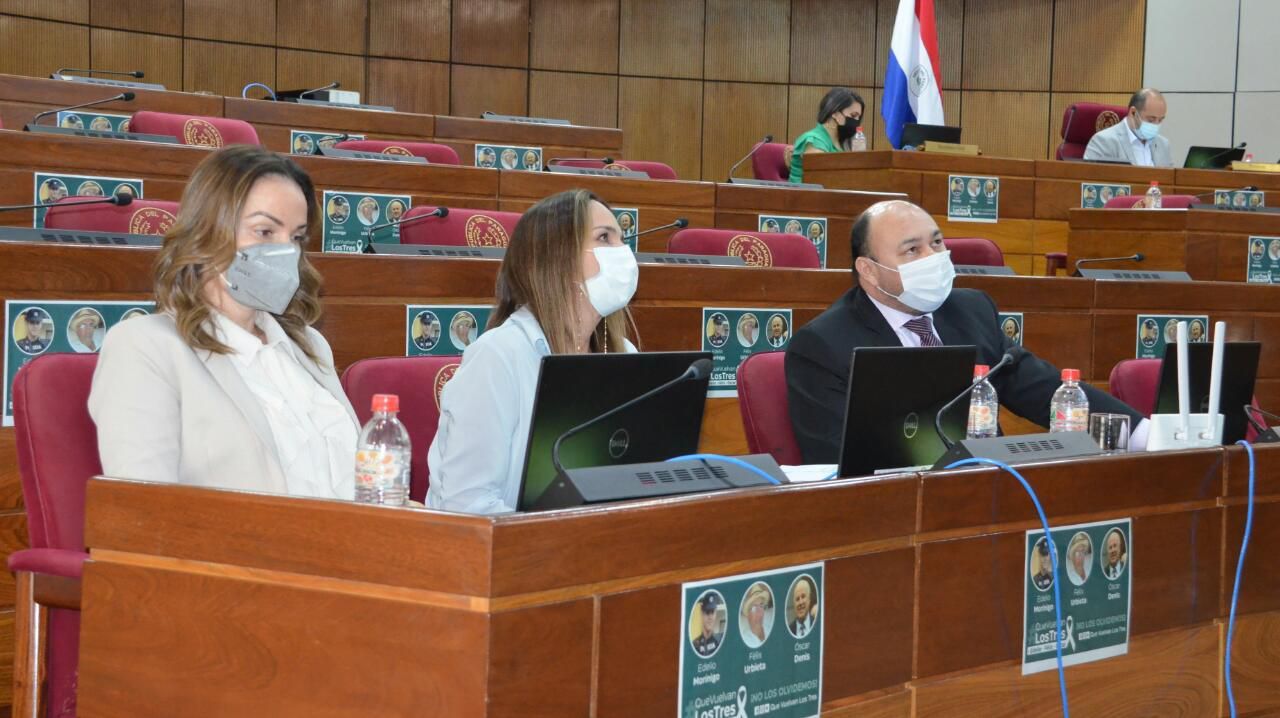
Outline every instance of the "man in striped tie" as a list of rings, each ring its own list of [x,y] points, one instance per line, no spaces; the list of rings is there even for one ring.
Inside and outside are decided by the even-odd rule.
[[[794,333],[785,361],[790,413],[795,434],[806,463],[838,463],[840,455],[851,355],[856,347],[931,347],[947,345],[976,345],[978,364],[994,365],[1013,344],[1000,327],[996,304],[986,293],[972,289],[951,289],[955,273],[938,225],[926,211],[908,201],[892,200],[871,205],[855,222],[851,238],[855,286],[811,322]],[[991,379],[1002,404],[1019,416],[1047,427],[1051,397],[1060,384],[1060,370],[1025,351],[1018,362]],[[1137,411],[1100,390],[1084,385],[1091,411],[1128,414],[1135,429],[1130,444],[1133,448],[1145,447],[1146,421]]]

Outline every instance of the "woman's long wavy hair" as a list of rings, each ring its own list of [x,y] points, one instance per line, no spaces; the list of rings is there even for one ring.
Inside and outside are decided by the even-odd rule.
[[[545,198],[523,213],[511,236],[497,280],[495,306],[487,326],[491,329],[500,325],[521,306],[527,306],[539,323],[553,353],[572,353],[575,349],[574,329],[577,325],[577,296],[583,291],[582,274],[583,239],[590,231],[590,201],[604,202],[592,192],[576,188]],[[625,352],[625,339],[636,326],[627,307],[602,318],[593,332],[588,350],[592,352]]]
[[[154,297],[159,310],[173,313],[179,333],[191,348],[218,354],[231,353],[231,349],[217,339],[211,329],[213,308],[203,292],[207,282],[218,281],[233,261],[236,248],[236,234],[247,197],[257,180],[267,176],[282,176],[296,183],[306,198],[308,230],[313,233],[318,223],[319,211],[311,178],[291,160],[256,146],[235,145],[214,152],[197,166],[184,190],[178,218],[166,235],[154,267]],[[306,328],[319,319],[321,277],[308,261],[305,249],[299,256],[299,288],[282,314],[273,315],[291,340],[313,361],[319,361],[306,336]]]

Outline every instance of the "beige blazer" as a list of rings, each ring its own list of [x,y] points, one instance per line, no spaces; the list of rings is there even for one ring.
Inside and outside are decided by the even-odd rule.
[[[267,417],[228,356],[190,348],[178,333],[173,317],[165,313],[125,320],[110,329],[101,348],[89,398],[89,411],[97,426],[99,451],[105,476],[285,494],[287,487]],[[299,363],[357,419],[334,371],[331,349],[320,333],[308,327],[310,344],[325,366],[318,366],[295,346],[291,346]]]

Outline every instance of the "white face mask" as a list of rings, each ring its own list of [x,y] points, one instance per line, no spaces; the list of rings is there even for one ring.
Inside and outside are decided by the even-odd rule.
[[[595,310],[603,317],[613,314],[627,306],[634,294],[638,283],[638,265],[633,252],[628,246],[594,247],[592,251],[599,265],[599,271],[596,275],[585,280],[585,287],[588,299]]]
[[[950,252],[945,250],[901,265],[895,270],[872,260],[878,266],[899,273],[902,281],[903,289],[902,294],[894,295],[879,287],[881,292],[900,301],[905,305],[922,313],[931,313],[940,307],[949,296],[955,275],[954,267],[950,259]]]

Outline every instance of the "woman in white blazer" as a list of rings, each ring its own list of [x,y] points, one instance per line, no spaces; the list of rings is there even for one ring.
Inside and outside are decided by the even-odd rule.
[[[234,146],[214,153],[199,164],[184,192],[177,222],[166,235],[154,269],[155,314],[123,321],[109,330],[102,347],[89,398],[89,410],[97,426],[100,456],[106,476],[326,498],[353,499],[358,424],[334,368],[330,346],[311,326],[320,316],[319,275],[305,258],[304,245],[320,217],[310,177],[290,160],[255,146]]]

